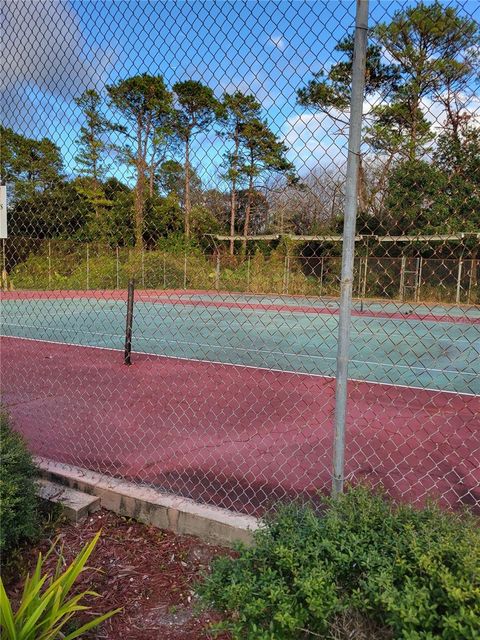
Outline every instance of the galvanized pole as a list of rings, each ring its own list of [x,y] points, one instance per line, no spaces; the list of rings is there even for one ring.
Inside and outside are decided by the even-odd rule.
[[[89,244],[87,244],[86,247],[86,289],[89,290],[90,288],[90,273],[89,252]]]
[[[216,291],[219,291],[220,287],[220,255],[221,254],[217,253],[216,260],[215,282],[215,287]]]
[[[344,221],[341,284],[336,376],[335,430],[334,435],[333,462],[332,495],[336,496],[343,492],[344,482],[344,462],[346,425],[348,365],[352,303],[353,269],[355,242],[358,186],[362,123],[362,114],[365,84],[366,52],[368,36],[368,0],[356,0],[356,19],[352,74],[352,90],[351,95],[347,171],[345,187]]]
[[[461,298],[461,292],[462,288],[461,286],[462,274],[463,260],[461,257],[458,266],[457,278],[456,295],[456,299],[455,297],[456,304],[460,304]]]
[[[51,290],[52,279],[51,266],[51,243],[52,242],[48,241],[48,289]]]

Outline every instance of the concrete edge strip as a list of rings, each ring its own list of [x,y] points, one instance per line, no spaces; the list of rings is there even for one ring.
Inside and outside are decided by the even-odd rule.
[[[72,465],[60,463],[43,457],[35,457],[35,462],[42,477],[50,480],[99,497],[102,507],[123,516],[131,517],[138,521],[171,531],[177,534],[197,536],[205,542],[230,546],[237,542],[251,545],[253,532],[259,528],[260,522],[255,517],[204,504],[200,504],[191,499],[180,496],[164,493],[152,487],[144,486]]]

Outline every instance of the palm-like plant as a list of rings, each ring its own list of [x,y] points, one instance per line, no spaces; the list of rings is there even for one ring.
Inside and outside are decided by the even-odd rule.
[[[70,594],[75,582],[84,568],[101,534],[100,530],[90,542],[86,544],[70,565],[63,571],[63,554],[59,553],[59,558],[53,575],[43,572],[45,562],[56,546],[55,543],[44,558],[40,552],[33,575],[27,576],[18,610],[14,612],[0,577],[0,628],[2,637],[6,640],[74,640],[89,630],[97,626],[121,610],[116,609],[94,618],[74,631],[64,632],[66,626],[78,612],[89,610],[89,606],[82,604],[86,596],[101,597],[90,589],[74,595]]]

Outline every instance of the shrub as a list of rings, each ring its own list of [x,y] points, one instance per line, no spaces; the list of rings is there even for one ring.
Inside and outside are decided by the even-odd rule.
[[[10,428],[7,415],[1,411],[0,416],[0,552],[10,551],[22,541],[33,539],[39,532],[39,518],[35,488],[36,467],[22,437]]]
[[[55,543],[44,558],[40,552],[33,575],[26,578],[21,600],[15,613],[0,578],[0,627],[6,640],[75,640],[121,610],[117,609],[104,614],[96,616],[83,625],[70,632],[64,632],[67,627],[71,627],[75,615],[79,612],[87,611],[91,608],[83,604],[87,596],[100,597],[95,592],[88,590],[78,593],[72,594],[75,583],[83,570],[100,536],[100,531],[92,540],[86,544],[71,564],[64,570],[63,549],[59,552],[55,570],[52,576],[45,571],[45,562],[50,554],[55,550]]]
[[[480,535],[477,521],[472,517],[443,513],[434,505],[420,511],[408,506],[394,506],[379,495],[374,495],[364,488],[356,488],[334,501],[328,500],[324,514],[320,517],[310,509],[291,506],[281,507],[276,515],[267,519],[264,527],[255,534],[255,546],[241,549],[238,559],[224,557],[215,561],[211,574],[199,589],[203,602],[229,614],[229,621],[226,625],[237,639],[273,640],[296,639],[313,634],[329,639],[334,621],[346,613],[368,617],[380,627],[387,627],[394,638],[413,640],[471,640],[480,637]]]

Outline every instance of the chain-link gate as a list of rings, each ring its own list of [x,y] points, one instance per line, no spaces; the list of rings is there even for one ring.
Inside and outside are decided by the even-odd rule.
[[[118,476],[228,508],[259,514],[279,499],[312,499],[332,486],[338,333],[355,13],[355,2],[144,2],[22,2],[3,3],[1,178],[7,192],[8,237],[2,241],[2,401],[37,455]],[[370,0],[362,133],[354,198],[357,209],[353,267],[345,451],[345,480],[384,486],[393,498],[419,503],[432,496],[446,506],[480,508],[480,193],[479,4],[468,0],[378,2]],[[128,283],[134,281],[131,367],[124,364]]]

